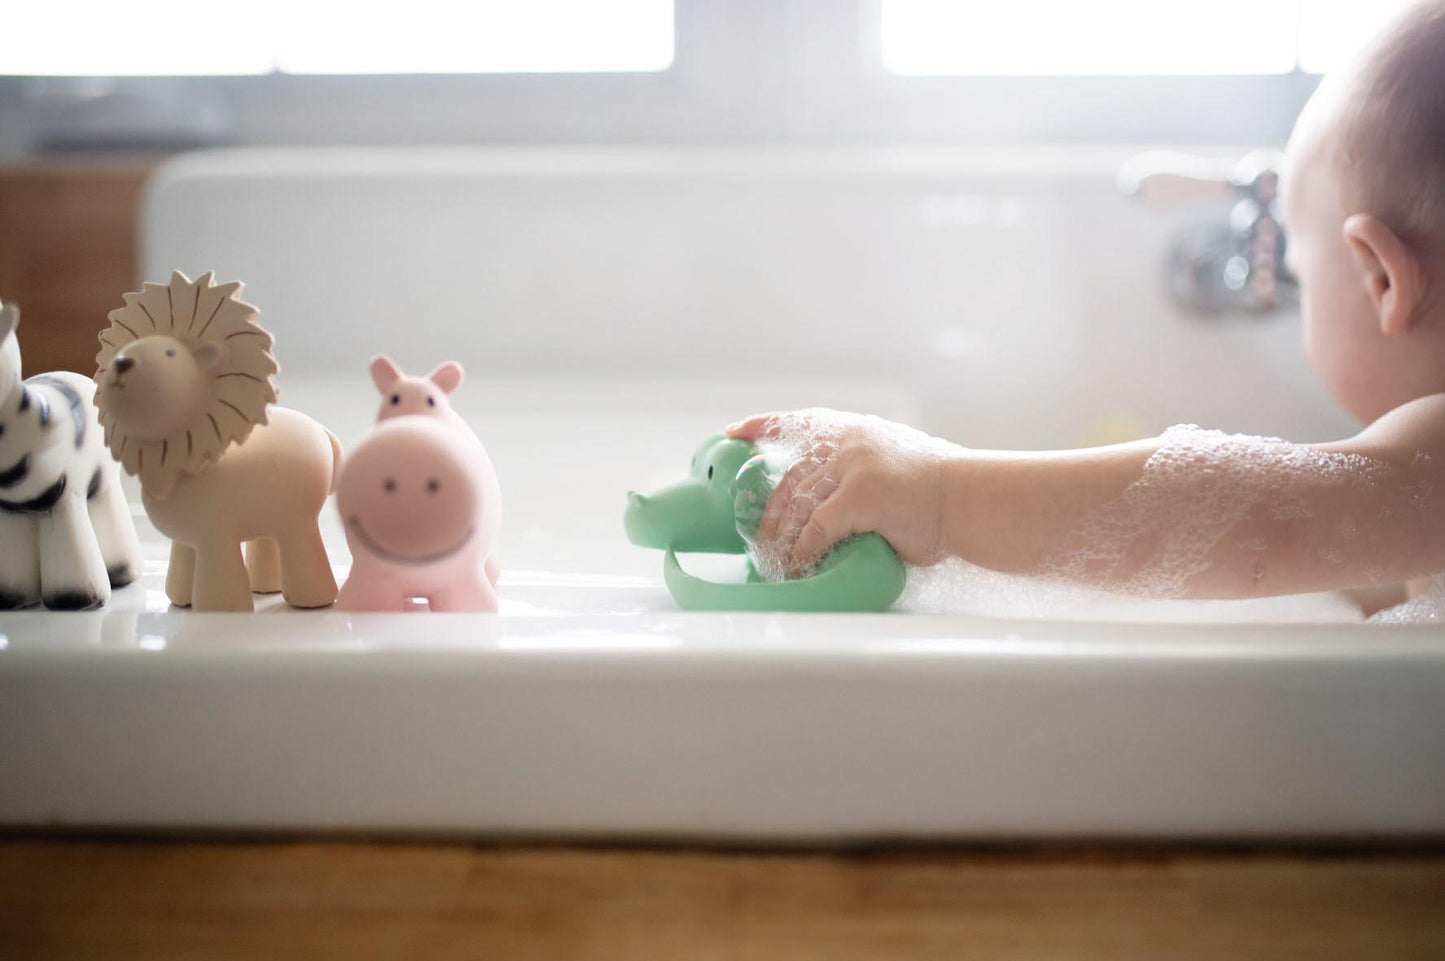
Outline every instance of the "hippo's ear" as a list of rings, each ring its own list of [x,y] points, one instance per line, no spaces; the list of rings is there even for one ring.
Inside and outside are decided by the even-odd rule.
[[[388,357],[384,355],[378,355],[372,358],[369,368],[373,381],[379,392],[386,393],[396,381],[403,376],[399,367]]]
[[[13,304],[8,304],[0,308],[0,341],[18,328],[20,313],[18,308]]]
[[[454,361],[447,361],[435,368],[429,375],[429,379],[443,390],[447,395],[455,392],[461,384],[463,379],[463,370],[460,364]]]

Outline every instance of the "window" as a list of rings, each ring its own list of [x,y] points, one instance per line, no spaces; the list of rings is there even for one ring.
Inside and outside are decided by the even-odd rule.
[[[0,57],[0,154],[46,143],[75,149],[151,143],[328,144],[581,143],[1115,143],[1281,145],[1321,71],[1336,65],[1404,0],[665,0],[405,0],[379,4],[345,4],[332,0],[39,0],[9,5]]]
[[[1299,69],[1318,74],[1341,64],[1358,43],[1407,0],[1210,0],[1200,3],[1147,0],[1015,0],[1005,3],[941,0],[881,0],[881,54],[884,66],[894,74],[910,76],[1031,76],[1238,75],[1283,74]]]
[[[673,60],[673,0],[407,0],[401,3],[357,4],[323,0],[249,0],[245,4],[195,3],[188,0],[52,0],[14,5],[5,17],[5,50],[0,56],[0,73],[15,75],[82,76],[244,75],[277,72],[297,74],[367,74],[641,72],[665,70]]]

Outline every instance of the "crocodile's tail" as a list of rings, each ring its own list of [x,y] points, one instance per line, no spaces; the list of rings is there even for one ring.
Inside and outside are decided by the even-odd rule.
[[[671,548],[666,552],[664,578],[673,598],[683,610],[708,611],[849,612],[875,612],[887,610],[902,592],[906,578],[905,567],[887,543],[876,533],[853,538],[835,548],[812,576],[779,582],[719,583],[703,580],[684,571]]]

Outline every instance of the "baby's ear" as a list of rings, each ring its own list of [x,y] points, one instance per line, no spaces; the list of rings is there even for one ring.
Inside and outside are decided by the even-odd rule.
[[[0,307],[0,341],[18,328],[20,312],[17,306],[11,304]]]
[[[215,371],[221,364],[223,357],[223,350],[220,344],[213,342],[206,342],[197,345],[193,350],[192,354],[197,364],[209,373]]]
[[[1407,333],[1418,317],[1418,308],[1424,294],[1424,275],[1422,261],[1413,248],[1397,233],[1376,216],[1369,214],[1354,214],[1346,220],[1343,227],[1343,236],[1354,257],[1367,293],[1376,312],[1378,326],[1384,335],[1393,336]]]
[[[379,392],[386,393],[396,381],[402,377],[402,373],[398,366],[386,355],[377,355],[371,359],[369,369],[374,383]]]
[[[447,361],[435,368],[429,375],[429,379],[439,387],[447,394],[455,392],[461,384],[463,379],[463,370],[460,364],[454,361]]]

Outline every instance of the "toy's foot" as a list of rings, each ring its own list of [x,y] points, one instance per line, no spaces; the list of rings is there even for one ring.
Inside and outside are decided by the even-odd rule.
[[[250,591],[249,578],[243,562],[240,545],[234,542],[221,545],[211,545],[197,550],[193,592],[191,602],[193,610],[200,611],[250,612],[254,610],[254,600]]]
[[[46,595],[43,600],[45,609],[59,611],[82,611],[96,609],[103,606],[108,601],[108,596],[101,596],[93,592],[83,590],[59,591],[52,595]]]
[[[335,599],[335,610],[352,613],[399,613],[407,611],[410,606],[410,600],[400,595],[397,591],[375,583],[360,581],[352,576],[342,586]]]
[[[250,588],[253,593],[272,594],[282,591],[282,572],[280,550],[276,540],[269,538],[262,538],[245,543],[245,560],[248,573]]]
[[[40,600],[39,595],[26,592],[12,591],[0,587],[0,611],[20,610],[34,605]]]
[[[107,577],[112,588],[119,588],[124,587],[135,581],[137,574],[133,566],[127,563],[112,567],[107,570]]]
[[[172,604],[183,608],[191,606],[194,587],[196,555],[193,548],[172,541],[165,585],[165,593]]]
[[[282,594],[288,605],[300,608],[316,608],[330,605],[338,599],[338,588],[318,528],[310,528],[292,535],[280,543]]]
[[[446,589],[433,594],[428,599],[430,610],[434,612],[457,611],[494,613],[498,611],[498,600],[489,580],[479,579],[450,586]]]

